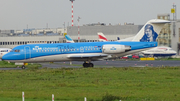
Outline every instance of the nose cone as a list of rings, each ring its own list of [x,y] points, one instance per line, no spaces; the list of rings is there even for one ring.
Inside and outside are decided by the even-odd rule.
[[[172,52],[175,54],[177,54],[177,52],[175,51]]]
[[[6,52],[2,52],[4,53],[0,53],[0,59],[2,59],[2,57],[6,54],[8,53]]]
[[[12,60],[11,54],[10,56],[8,53],[2,56],[2,60]]]

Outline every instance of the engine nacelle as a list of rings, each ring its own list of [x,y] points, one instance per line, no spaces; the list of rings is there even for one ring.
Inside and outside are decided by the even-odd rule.
[[[106,44],[108,45],[103,45],[102,50],[103,53],[111,54],[112,53],[113,54],[125,52],[131,50],[131,48],[132,47],[123,45],[111,44]]]

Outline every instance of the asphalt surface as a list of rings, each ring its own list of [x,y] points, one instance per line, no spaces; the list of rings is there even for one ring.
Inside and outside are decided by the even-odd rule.
[[[125,60],[123,61],[95,61],[91,62],[94,64],[94,67],[147,67],[145,66],[154,67],[170,66],[180,66],[180,61],[163,61],[159,60],[153,61],[135,61]],[[54,68],[81,68],[83,63],[82,61],[74,61],[73,61],[71,66],[70,63],[71,62],[55,62],[51,64],[49,63],[41,63],[42,67],[45,68],[43,67]]]
[[[159,67],[170,66],[174,67],[176,66],[180,66],[180,61],[176,60],[171,61],[167,60],[169,61],[154,60],[156,61],[139,61],[141,60],[134,61],[130,60],[118,61],[114,61],[111,60],[107,61],[92,61],[93,65],[94,63],[94,68],[105,67],[109,68],[110,67],[122,67],[120,68],[127,67],[148,67],[146,66],[151,67]],[[43,66],[40,68],[82,68],[82,66],[83,62],[81,61],[72,61],[72,65],[70,65],[70,62],[62,62],[46,63],[39,63]],[[0,70],[19,70],[22,68],[18,67],[20,68],[0,68]]]
[[[0,68],[0,70],[21,70],[21,68]]]

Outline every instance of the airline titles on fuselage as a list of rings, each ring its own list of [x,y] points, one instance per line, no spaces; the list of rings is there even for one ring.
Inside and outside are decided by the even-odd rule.
[[[77,47],[66,45],[59,45],[55,47],[44,47],[36,46],[33,48],[31,49],[34,50],[37,52],[56,52],[54,51],[59,52],[57,51],[61,52],[65,52],[76,51],[84,52],[86,49],[86,51],[90,51],[91,49],[91,51],[96,50],[101,50],[101,46],[85,46]]]

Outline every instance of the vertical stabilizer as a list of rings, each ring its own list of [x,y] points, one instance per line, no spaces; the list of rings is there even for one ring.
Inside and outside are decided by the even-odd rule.
[[[97,35],[98,33],[99,41],[108,41],[106,37],[102,32],[98,32]]]
[[[153,20],[148,21],[137,34],[133,39],[132,41],[148,42],[155,42],[158,36],[158,35],[163,27],[165,25],[163,24],[170,23],[170,21],[157,19],[153,19]]]
[[[65,35],[66,41],[66,43],[74,43],[74,41],[72,39],[69,35]]]

